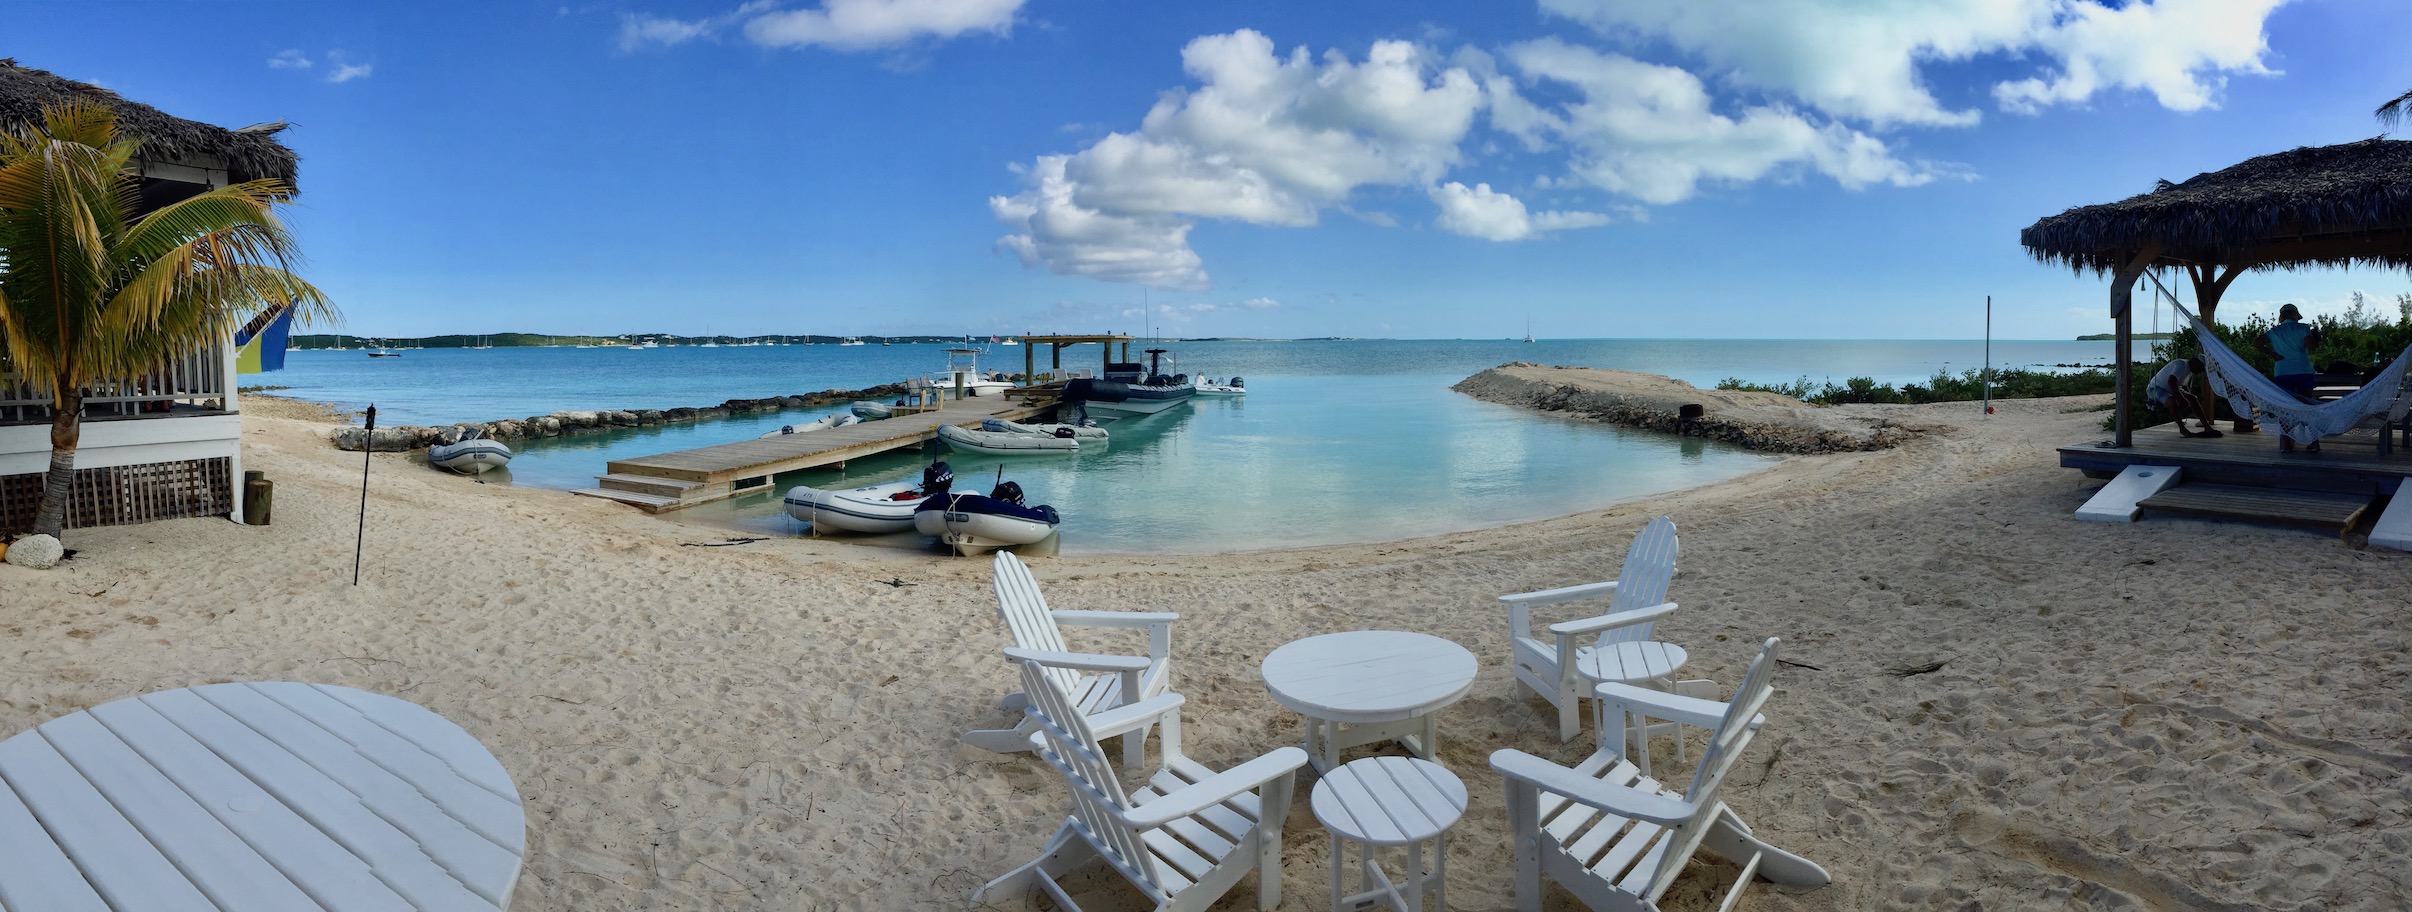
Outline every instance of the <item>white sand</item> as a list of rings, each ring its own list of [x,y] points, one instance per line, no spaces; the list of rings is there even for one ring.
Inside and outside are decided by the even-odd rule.
[[[1485,757],[1508,745],[1571,761],[1588,748],[1556,743],[1545,705],[1512,698],[1498,594],[1609,576],[1646,515],[1672,513],[1685,536],[1679,612],[1658,629],[1694,654],[1687,675],[1732,681],[1761,636],[1784,636],[1790,657],[1822,670],[1784,669],[1770,726],[1727,795],[1762,834],[1829,867],[1836,883],[1800,894],[1762,887],[1750,909],[2015,908],[2401,908],[2412,902],[2405,614],[2412,560],[2305,532],[2171,519],[2114,527],[2068,519],[2092,485],[2054,464],[2053,445],[2094,438],[2101,414],[2059,401],[2008,402],[1988,421],[1968,406],[1901,408],[1903,418],[1960,426],[1882,453],[1803,457],[1738,481],[1581,516],[1413,541],[1222,557],[1060,557],[1033,564],[1055,607],[1172,609],[1187,742],[1209,763],[1230,763],[1297,739],[1299,722],[1265,697],[1255,666],[1272,647],[1313,633],[1370,627],[1428,631],[1468,645],[1485,663],[1472,695],[1441,715],[1442,760],[1468,781],[1474,803],[1452,842],[1452,905],[1485,910],[1511,902],[1501,789]],[[191,520],[70,533],[78,558],[50,573],[0,566],[0,736],[92,704],[163,688],[248,678],[326,681],[403,696],[457,721],[496,751],[525,796],[531,836],[517,910],[961,908],[978,884],[1033,854],[1065,810],[1059,787],[1036,760],[956,747],[958,732],[1010,722],[991,705],[1011,684],[982,562],[790,538],[728,548],[680,547],[727,535],[553,492],[477,484],[381,453],[364,585],[348,586],[360,456],[332,450],[298,408],[247,401],[247,462],[278,482],[274,527]],[[1322,907],[1329,861],[1303,792],[1288,822],[1285,910]],[[1700,864],[1667,905],[1694,910],[1731,867]],[[1933,661],[1942,671],[1900,679],[1885,670]]]

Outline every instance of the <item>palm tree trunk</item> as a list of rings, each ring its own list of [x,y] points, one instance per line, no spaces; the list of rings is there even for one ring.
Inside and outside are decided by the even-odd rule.
[[[82,391],[60,383],[63,390],[53,410],[51,434],[51,458],[33,532],[58,537],[63,530],[74,478],[74,457],[80,441],[80,421],[82,405]]]

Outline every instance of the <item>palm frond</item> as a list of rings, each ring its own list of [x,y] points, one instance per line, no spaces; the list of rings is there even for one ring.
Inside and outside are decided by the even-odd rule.
[[[2391,128],[2400,123],[2407,110],[2412,108],[2412,91],[2408,91],[2383,104],[2374,111],[2374,115],[2382,124]]]

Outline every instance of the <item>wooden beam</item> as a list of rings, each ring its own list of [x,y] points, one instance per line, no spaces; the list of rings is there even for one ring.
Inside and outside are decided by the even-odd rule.
[[[2156,241],[2149,242],[2113,275],[2110,293],[2110,306],[2115,322],[2115,390],[2114,447],[2127,448],[2133,445],[2133,408],[2132,301],[2134,285],[2143,272],[2160,254],[2160,244]]]

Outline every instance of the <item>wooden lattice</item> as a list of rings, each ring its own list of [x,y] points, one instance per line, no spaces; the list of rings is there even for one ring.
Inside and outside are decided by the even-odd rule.
[[[66,523],[69,528],[130,524],[173,518],[226,515],[231,512],[231,460],[223,457],[117,467],[81,469],[76,472]],[[0,476],[0,534],[20,534],[31,530],[42,497],[43,473]]]

